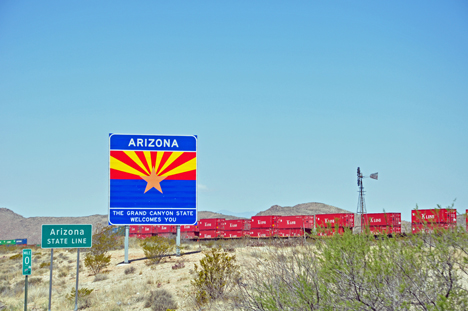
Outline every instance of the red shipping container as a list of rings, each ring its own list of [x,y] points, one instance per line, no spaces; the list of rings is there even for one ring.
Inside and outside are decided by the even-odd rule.
[[[159,230],[158,231],[159,225],[153,225],[152,228],[152,233],[156,235],[157,235],[157,234]]]
[[[282,216],[273,215],[270,215],[266,216],[253,216],[251,219],[251,229],[271,228],[276,228],[277,220],[277,219]]]
[[[128,226],[130,227],[129,230],[130,228],[130,233],[139,233],[141,232],[141,228],[140,227],[142,226],[133,225]]]
[[[370,213],[362,215],[362,225],[365,226],[401,226],[401,213]]]
[[[302,229],[294,228],[292,229],[277,229],[276,234],[277,236],[282,237],[297,237],[304,236],[304,230]]]
[[[171,233],[173,232],[173,228],[172,227],[174,226],[166,225],[158,225],[157,231],[158,235],[160,233]]]
[[[234,231],[243,230],[249,230],[250,228],[250,221],[245,219],[238,219],[234,220],[226,220],[220,223],[220,229],[225,230],[231,230],[229,231],[236,230]]]
[[[369,226],[369,230],[371,234],[401,234],[401,226]],[[367,229],[368,228],[364,229],[367,230]]]
[[[339,213],[337,214],[319,214],[315,215],[316,227],[320,227],[324,228],[329,226],[334,228],[337,224],[338,227],[354,228],[354,214],[352,213]]]
[[[418,233],[429,233],[441,231],[450,230],[456,229],[456,223],[449,224],[437,223],[430,223],[426,224],[412,224],[412,232],[413,234]]]
[[[242,238],[244,236],[244,232],[246,232],[247,231],[239,230],[226,230],[228,231],[223,231],[223,237],[226,238]]]
[[[245,231],[244,234],[247,235],[248,235],[253,238],[262,238],[271,237],[275,235],[276,234],[276,230],[274,229],[268,229],[270,228],[264,229],[253,228],[248,231]]]
[[[181,232],[198,232],[198,227],[194,225],[181,225]]]
[[[225,221],[225,219],[223,218],[214,218],[210,219],[200,219],[198,223],[198,227],[200,231],[212,230],[216,230],[219,229],[221,223]]]
[[[129,233],[129,237],[132,238],[137,238],[138,237],[138,233]]]
[[[277,221],[277,229],[298,228],[305,228],[312,229],[314,226],[314,216],[312,215],[299,215],[295,216],[280,216]]]
[[[206,230],[204,231],[200,231],[199,234],[199,238],[202,239],[215,239],[223,236],[223,232],[222,231],[214,230]]]
[[[181,232],[181,239],[198,239],[198,232],[190,231],[183,231],[185,232]]]
[[[318,228],[317,231],[317,236],[330,236],[334,235],[336,231],[334,227],[330,227],[332,228]],[[343,227],[339,227],[338,230],[339,235],[344,234],[344,229]]]
[[[141,227],[141,233],[148,234],[154,233],[153,232],[153,227],[150,225],[144,225],[139,227]]]
[[[413,224],[434,223],[456,223],[457,219],[456,210],[454,209],[428,209],[424,210],[412,210],[412,217],[411,219]]]

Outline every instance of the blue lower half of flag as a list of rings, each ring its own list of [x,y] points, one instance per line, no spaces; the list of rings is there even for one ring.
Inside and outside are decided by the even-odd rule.
[[[146,180],[131,179],[110,179],[110,208],[171,208],[196,208],[196,180],[163,180],[160,184],[163,194],[153,187],[145,193],[145,189],[147,184]]]

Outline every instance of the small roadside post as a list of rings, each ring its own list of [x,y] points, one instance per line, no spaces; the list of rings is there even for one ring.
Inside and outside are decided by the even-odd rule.
[[[176,230],[176,256],[179,257],[180,255],[180,242],[181,230],[181,226],[179,225],[177,225]]]
[[[124,263],[126,264],[130,263],[128,261],[128,257],[129,239],[129,225],[125,225],[125,242],[124,246],[125,248],[125,252]]]
[[[54,224],[52,225],[42,225],[41,242],[41,247],[44,249],[51,249],[50,275],[49,290],[49,300],[48,311],[51,311],[52,287],[53,259],[53,252],[55,248],[77,248],[77,271],[76,278],[75,301],[75,310],[78,310],[78,291],[79,269],[79,248],[92,248],[92,224]]]
[[[28,286],[28,276],[31,275],[32,270],[31,261],[32,252],[31,249],[23,249],[22,254],[22,273],[25,277],[25,295],[24,306],[24,310],[27,311],[27,306]]]

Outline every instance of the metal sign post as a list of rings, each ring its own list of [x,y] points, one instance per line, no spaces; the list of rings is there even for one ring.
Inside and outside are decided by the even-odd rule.
[[[79,262],[80,250],[78,247],[77,252],[77,266],[76,279],[76,283],[75,300],[75,307],[74,311],[77,311],[78,309],[78,292],[79,274]]]
[[[51,307],[52,289],[52,283],[53,265],[53,251],[54,249],[52,247],[51,252],[50,270],[50,274],[49,291],[49,298],[48,311],[51,311]]]
[[[51,249],[50,275],[49,292],[49,300],[48,311],[51,311],[52,286],[53,264],[53,252],[55,248],[77,248],[77,268],[76,285],[75,310],[78,310],[78,291],[79,269],[79,248],[92,248],[92,224],[54,224],[52,225],[42,225],[41,240],[41,247],[44,249]]]
[[[180,225],[177,225],[176,238],[176,256],[179,257],[180,255],[180,241],[181,229]]]
[[[24,310],[27,311],[27,307],[28,287],[28,276],[32,274],[31,261],[32,253],[31,249],[24,249],[22,253],[23,254],[22,259],[22,273],[25,277],[25,295],[24,306]]]
[[[126,225],[125,228],[125,254],[124,263],[126,264],[130,263],[128,261],[128,257],[129,239],[129,225]]]

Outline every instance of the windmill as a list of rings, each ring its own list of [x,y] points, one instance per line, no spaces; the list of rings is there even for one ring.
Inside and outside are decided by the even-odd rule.
[[[362,172],[361,171],[359,166],[357,169],[357,182],[359,189],[359,196],[357,210],[357,215],[361,214],[361,218],[363,214],[367,214],[367,212],[364,197],[364,190],[362,179],[365,178],[369,177],[373,179],[378,180],[378,172],[372,174],[368,176],[363,176]]]

